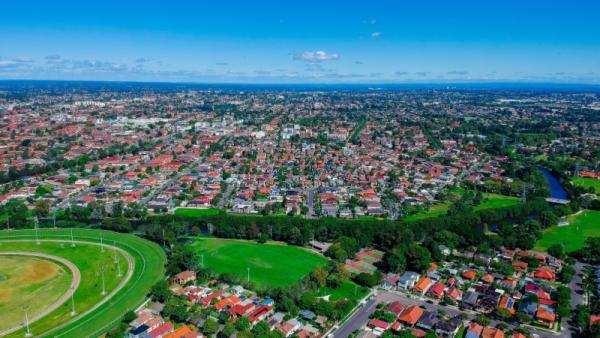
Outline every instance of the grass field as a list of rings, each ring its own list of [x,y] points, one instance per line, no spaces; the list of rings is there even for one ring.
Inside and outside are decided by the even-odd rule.
[[[65,258],[77,266],[82,274],[81,283],[74,296],[76,309],[79,315],[74,319],[69,315],[71,303],[67,302],[57,309],[31,325],[31,331],[36,336],[69,337],[78,337],[97,336],[113,327],[127,311],[134,309],[143,302],[151,286],[164,276],[165,255],[162,249],[155,244],[132,235],[115,233],[101,230],[77,229],[72,232],[76,241],[90,242],[89,244],[79,243],[73,248],[70,244],[70,231],[65,229],[45,229],[38,232],[42,241],[39,246],[32,241],[16,241],[20,240],[32,240],[34,231],[24,230],[0,231],[0,240],[5,242],[0,242],[0,251],[30,251],[41,252]],[[97,307],[89,313],[83,314],[85,310],[93,307],[102,299],[100,265],[105,267],[105,279],[107,294],[119,284],[121,277],[117,277],[117,266],[115,262],[115,252],[107,247],[102,253],[101,246],[90,244],[100,242],[100,233],[106,245],[113,245],[125,251],[134,261],[134,267],[130,280],[107,302]],[[121,253],[118,257],[124,277],[127,266],[126,258]],[[25,332],[21,330],[13,333],[7,337],[22,337]],[[43,241],[46,240],[65,240],[61,242]]]
[[[542,238],[536,243],[536,249],[541,250],[545,250],[554,244],[564,244],[567,251],[573,251],[582,248],[586,238],[600,236],[600,211],[587,210],[577,215],[570,216],[569,221],[570,225],[562,227],[554,227],[547,229],[543,232]]]
[[[234,274],[242,278],[247,278],[247,268],[250,268],[250,280],[259,286],[276,287],[282,287],[295,284],[300,279],[311,272],[318,266],[326,265],[327,259],[302,248],[278,243],[260,244],[252,241],[232,240],[200,237],[195,239],[191,245],[203,258],[205,266],[218,273],[227,273]]]
[[[349,280],[345,280],[338,288],[333,289],[328,287],[324,287],[318,290],[315,294],[316,297],[324,297],[329,296],[327,300],[335,302],[343,298],[345,298],[353,301],[357,301],[363,298],[368,293],[368,289],[360,286]]]
[[[600,179],[588,178],[577,177],[572,179],[572,183],[575,185],[584,187],[585,188],[593,188],[596,194],[600,194]]]
[[[28,313],[32,316],[42,311],[56,301],[68,291],[73,277],[70,269],[57,262],[47,259],[23,256],[3,256],[0,259],[0,303],[0,331],[18,325],[24,318],[24,311],[15,311],[15,309],[21,309],[24,303],[29,306]]]
[[[474,208],[477,211],[486,209],[499,208],[515,205],[519,203],[519,199],[515,197],[489,193],[483,193],[483,199],[481,203]],[[434,204],[430,207],[429,211],[406,216],[405,220],[410,221],[414,221],[427,218],[442,216],[446,214],[451,204],[450,202],[442,202]],[[465,192],[461,189],[456,189],[452,192],[461,195]]]
[[[209,216],[216,215],[219,213],[219,209],[213,208],[202,209],[196,208],[177,208],[175,211],[175,215],[180,216],[192,217]]]
[[[445,215],[450,206],[450,202],[445,202],[441,203],[437,203],[431,206],[428,211],[406,216],[405,219],[407,221],[414,221],[432,217],[436,217],[438,216]]]
[[[520,203],[520,199],[516,197],[501,195],[500,194],[484,193],[483,196],[484,198],[481,204],[475,207],[475,210],[480,210],[496,208],[501,208],[516,205]]]

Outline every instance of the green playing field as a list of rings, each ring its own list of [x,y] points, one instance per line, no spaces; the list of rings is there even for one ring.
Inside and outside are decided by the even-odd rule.
[[[308,274],[318,266],[326,265],[327,259],[309,251],[303,248],[277,243],[262,244],[250,241],[234,240],[201,237],[194,240],[192,246],[203,258],[205,266],[219,273],[228,273],[237,275],[241,278],[247,278],[250,267],[250,280],[260,286],[282,287],[294,284],[300,279]]]

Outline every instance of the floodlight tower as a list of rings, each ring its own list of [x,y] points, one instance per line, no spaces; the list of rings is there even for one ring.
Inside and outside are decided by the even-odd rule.
[[[101,295],[105,295],[106,294],[105,285],[105,269],[102,265],[100,271],[101,269],[102,283],[102,290]]]
[[[73,286],[71,286],[71,303],[72,307],[71,312],[71,316],[75,316],[76,314],[75,307],[74,296],[75,290]]]
[[[37,216],[35,217],[34,218],[35,226],[35,230],[36,244],[39,245],[40,243],[38,233],[38,220]]]
[[[30,331],[29,325],[29,321],[28,314],[29,306],[27,305],[23,305],[23,308],[25,315],[26,330],[25,337],[31,337],[32,335]]]

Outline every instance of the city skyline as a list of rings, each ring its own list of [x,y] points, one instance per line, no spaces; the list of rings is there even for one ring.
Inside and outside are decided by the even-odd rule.
[[[416,4],[341,2],[322,4],[311,2],[296,4],[269,2],[254,4],[232,1],[225,3],[182,3],[168,7],[153,3],[120,3],[109,1],[100,5],[65,2],[50,5],[38,2],[4,4],[6,14],[0,25],[0,79],[93,80],[228,83],[428,83],[503,82],[579,83],[600,84],[600,24],[593,18],[600,8],[600,4],[584,1],[573,3],[558,0],[552,7],[536,0],[523,5],[516,1],[483,4],[473,1],[450,3],[438,1]]]

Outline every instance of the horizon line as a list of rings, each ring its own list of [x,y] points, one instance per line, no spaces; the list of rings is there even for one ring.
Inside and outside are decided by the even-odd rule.
[[[214,82],[190,81],[144,80],[104,80],[74,79],[26,79],[0,78],[0,82],[60,82],[64,83],[71,82],[100,83],[120,83],[143,84],[196,85],[212,85],[216,86],[225,85],[275,86],[378,86],[394,86],[417,85],[425,86],[429,85],[440,86],[482,85],[515,85],[524,86],[528,85],[533,86],[553,86],[594,87],[600,87],[600,83],[546,81],[512,80],[476,80],[468,81],[415,81],[399,82],[395,81],[385,82],[238,82],[234,81],[226,82],[212,81]]]

